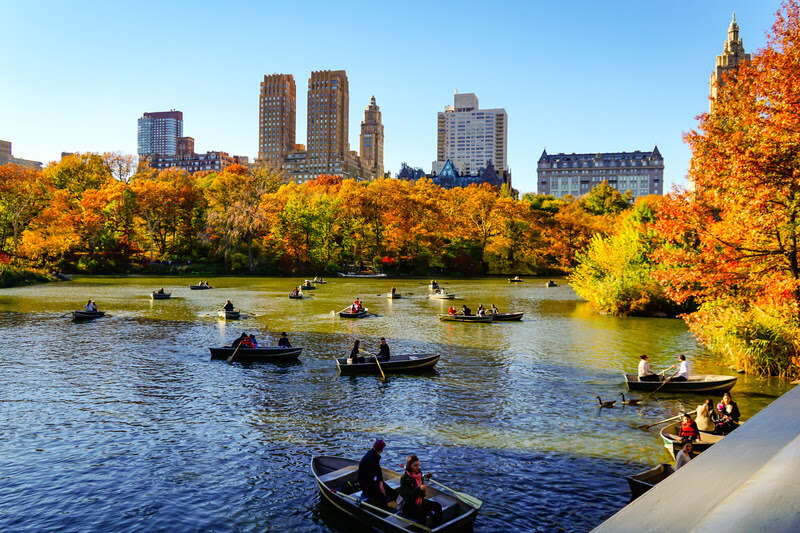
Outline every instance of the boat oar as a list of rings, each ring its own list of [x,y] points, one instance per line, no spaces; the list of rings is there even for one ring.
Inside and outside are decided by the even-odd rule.
[[[658,392],[663,386],[669,382],[670,382],[670,378],[665,377],[664,378],[663,373],[667,371],[669,369],[663,369],[658,375],[662,376],[664,379],[658,387],[650,393],[645,396],[643,400],[647,400]]]
[[[374,358],[379,370],[382,377],[382,381],[385,381],[386,378],[379,361],[376,355],[369,353],[359,349],[361,352],[373,357]]]
[[[653,426],[657,425],[676,420],[682,417],[684,415],[680,414],[666,419],[661,420],[651,424],[637,426],[638,429],[647,429]]]
[[[238,351],[242,344],[241,340],[240,340],[231,356],[227,359],[227,363],[230,364],[232,363]]]
[[[342,492],[332,491],[336,494],[345,498],[351,501],[357,505],[366,507],[374,511],[377,511],[386,515],[394,517],[403,522],[430,533],[432,529],[419,523],[406,518],[396,513],[390,512],[361,500],[355,498]]]
[[[472,496],[459,491],[457,491],[438,482],[431,477],[429,481],[442,488],[448,491],[454,495],[464,503],[476,509],[480,509],[483,503],[481,500]]]

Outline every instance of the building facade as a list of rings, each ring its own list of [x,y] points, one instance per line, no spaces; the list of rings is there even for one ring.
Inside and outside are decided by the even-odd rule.
[[[486,183],[494,187],[501,188],[504,184],[513,191],[510,172],[496,169],[490,160],[485,168],[476,173],[470,174],[459,172],[455,166],[451,161],[447,160],[439,172],[428,176],[435,184],[443,188],[448,189],[459,187],[466,187],[473,184],[481,184]]]
[[[183,116],[181,111],[172,110],[165,112],[145,112],[138,122],[138,156],[147,157],[153,154],[168,155],[175,155],[177,151],[177,139],[183,136]]]
[[[597,185],[604,181],[622,193],[630,190],[634,199],[651,194],[663,195],[663,185],[664,161],[656,145],[652,151],[645,151],[587,154],[549,154],[544,150],[538,162],[537,172],[538,176],[538,193],[562,198],[567,195],[578,197],[587,193]]]
[[[364,119],[361,123],[360,148],[360,158],[364,173],[364,178],[372,180],[384,176],[383,155],[384,133],[380,108],[376,103],[375,97],[372,95],[369,106],[365,109],[364,115]]]
[[[258,163],[279,168],[287,156],[294,149],[296,133],[296,87],[294,77],[290,74],[265,75],[260,85],[259,108],[259,132]]]
[[[437,174],[441,173],[447,160],[451,161],[457,171],[464,175],[477,175],[491,163],[497,170],[508,171],[507,148],[508,117],[505,109],[480,109],[477,96],[472,93],[455,93],[453,106],[446,106],[444,111],[437,114],[437,160],[433,162],[432,173]]]
[[[42,162],[13,157],[12,151],[12,143],[9,141],[0,140],[0,165],[10,164],[9,163],[31,168],[38,169],[42,168]]]
[[[308,160],[313,174],[335,174],[341,171],[344,156],[349,150],[349,86],[345,70],[335,71],[313,71],[308,82],[307,105],[307,142]]]
[[[160,170],[172,168],[176,168],[185,170],[190,173],[201,171],[214,171],[219,172],[231,165],[236,164],[247,166],[249,161],[247,156],[230,156],[227,152],[211,151],[204,154],[188,153],[169,155],[154,154],[148,158],[149,165],[153,168]]]
[[[733,74],[742,62],[750,61],[750,55],[745,52],[742,40],[739,35],[739,27],[736,21],[734,12],[728,30],[728,34],[722,54],[716,57],[715,68],[710,77],[710,109],[713,110],[713,103],[717,96],[718,91],[723,83],[723,76]]]

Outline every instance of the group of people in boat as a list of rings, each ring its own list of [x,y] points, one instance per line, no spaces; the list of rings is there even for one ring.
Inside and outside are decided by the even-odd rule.
[[[399,489],[394,489],[384,481],[380,464],[381,455],[387,444],[381,439],[377,439],[371,448],[367,451],[359,462],[358,471],[358,483],[362,491],[362,495],[370,504],[390,512],[399,511],[405,516],[429,528],[435,527],[442,522],[442,506],[437,502],[426,497],[430,487],[424,482],[432,476],[422,474],[420,460],[415,454],[408,456],[400,483]]]
[[[211,288],[208,282],[204,280],[197,283],[197,285],[198,287],[202,287]]]
[[[362,303],[358,297],[356,297],[350,307],[350,313],[356,313],[360,312],[364,310]]]
[[[99,312],[98,309],[96,302],[90,299],[87,303],[84,310],[87,312],[95,312],[95,313]]]
[[[726,435],[739,426],[740,412],[737,404],[732,398],[729,392],[725,392],[720,402],[715,406],[712,398],[707,398],[701,405],[696,408],[694,420],[689,412],[682,415],[678,433],[682,446],[676,457],[676,469],[685,465],[691,458],[693,443],[702,441],[702,431],[719,435]]]
[[[496,305],[492,304],[488,313],[482,304],[479,304],[478,308],[474,316],[484,317],[496,314],[499,314],[499,310]],[[466,305],[462,305],[460,312],[456,310],[454,306],[451,304],[448,310],[448,314],[452,316],[460,315],[467,316],[472,316],[472,310],[468,307]]]
[[[303,294],[300,286],[298,286],[293,289],[290,294],[292,296],[302,296]]]
[[[163,287],[161,288],[154,292],[157,294],[165,294],[165,291]]]
[[[668,367],[659,374],[653,372],[649,365],[648,356],[645,354],[641,354],[637,373],[639,381],[671,381],[675,382],[682,381],[687,381],[689,378],[689,365],[685,355],[680,354],[678,363]],[[677,369],[671,376],[665,377],[660,375],[671,369]]]
[[[350,364],[355,364],[368,362],[366,358],[360,354],[364,353],[360,347],[360,340],[356,339],[347,362]],[[385,338],[381,337],[377,355],[373,356],[371,354],[367,353],[370,357],[376,357],[380,361],[389,361],[390,357],[390,350]]]
[[[234,340],[231,346],[232,348],[236,348],[241,345],[241,348],[250,349],[254,349],[259,347],[258,343],[254,334],[248,334],[244,332],[238,338]],[[282,332],[278,342],[278,347],[288,348],[292,348],[286,332]]]

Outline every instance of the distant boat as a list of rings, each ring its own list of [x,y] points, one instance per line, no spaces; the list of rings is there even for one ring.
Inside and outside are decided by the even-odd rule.
[[[241,361],[264,362],[284,362],[296,360],[299,356],[303,349],[302,347],[291,347],[287,348],[279,347],[270,347],[248,348],[240,347],[236,352],[236,360]],[[229,358],[237,348],[232,347],[219,347],[210,349],[212,359]]]
[[[517,312],[515,313],[497,313],[489,315],[495,321],[520,321],[525,313],[521,312]]]
[[[168,299],[171,297],[171,293],[163,292],[160,293],[156,291],[155,291],[151,293],[151,299],[155,300],[159,300]]]
[[[240,311],[236,310],[230,311],[222,310],[218,310],[218,317],[227,320],[239,320],[241,316]]]
[[[343,318],[363,318],[367,316],[368,312],[368,308],[363,308],[355,312],[350,312],[351,307],[347,307],[339,312],[339,316]]]
[[[520,283],[525,281],[523,280],[518,277],[514,278],[510,278],[509,277],[508,282],[513,283]]]
[[[631,500],[636,499],[656,484],[662,481],[674,472],[673,467],[669,464],[663,463],[646,470],[630,476],[625,477],[629,485],[631,493]]]
[[[89,311],[77,310],[72,312],[72,317],[74,322],[88,321],[96,319],[105,316],[105,312],[101,311]]]
[[[407,354],[403,355],[392,355],[388,361],[380,360],[380,366],[384,373],[396,372],[410,372],[431,369],[439,359],[439,354]],[[364,373],[375,374],[379,373],[378,366],[373,357],[365,357],[365,361],[360,363],[347,363],[348,357],[336,358],[337,368],[340,374],[345,375]]]
[[[684,381],[670,381],[666,382],[662,381],[640,381],[637,374],[624,374],[628,389],[632,391],[636,390],[641,391],[653,391],[679,393],[683,392],[690,393],[724,392],[730,390],[735,384],[737,380],[737,376],[715,375],[707,375],[699,374],[690,376],[688,380]]]
[[[387,274],[383,273],[367,272],[339,272],[336,274],[340,277],[361,278],[382,278],[387,277]]]
[[[428,295],[430,299],[455,299],[455,294],[449,293],[444,289],[435,289],[440,292],[434,292]]]
[[[489,323],[493,322],[491,314],[484,317],[473,315],[466,315],[458,314],[454,315],[444,314],[439,315],[439,320],[442,321],[465,322],[470,323]]]
[[[546,282],[545,287],[550,288],[556,287],[558,286],[557,283],[551,280],[550,280]]]
[[[386,294],[386,297],[390,299],[398,299],[402,298],[401,293],[395,292],[396,293],[391,293],[391,292]]]
[[[301,292],[300,292],[296,294],[289,293],[289,299],[303,299],[304,297],[303,293]]]
[[[206,290],[211,289],[214,287],[203,285],[191,285],[189,286],[190,290]]]

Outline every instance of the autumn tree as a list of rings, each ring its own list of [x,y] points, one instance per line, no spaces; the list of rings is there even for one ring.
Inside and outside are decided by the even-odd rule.
[[[36,216],[46,201],[47,187],[40,171],[34,169],[13,164],[0,165],[0,222],[2,226],[2,233],[0,237],[0,249],[6,250],[6,241],[10,234],[12,244],[11,249],[12,255],[16,256],[20,239],[22,232]]]

